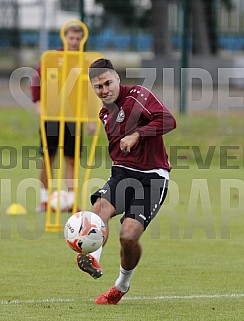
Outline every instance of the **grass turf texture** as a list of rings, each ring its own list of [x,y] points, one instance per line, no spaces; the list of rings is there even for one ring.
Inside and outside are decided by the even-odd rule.
[[[75,263],[75,253],[70,250],[64,241],[62,233],[44,233],[45,214],[35,214],[36,199],[34,190],[27,190],[27,206],[28,214],[24,216],[10,216],[5,214],[7,206],[16,201],[18,193],[21,201],[25,200],[25,189],[19,184],[27,179],[38,179],[39,173],[34,162],[30,162],[30,168],[23,169],[23,146],[38,146],[37,123],[33,122],[30,130],[30,117],[25,110],[1,110],[0,145],[16,148],[17,155],[16,165],[8,169],[9,158],[6,151],[2,152],[0,176],[11,183],[11,187],[1,184],[1,234],[0,251],[1,255],[0,276],[1,280],[0,309],[0,320],[76,320],[138,320],[173,321],[184,320],[235,321],[244,320],[243,233],[244,224],[243,215],[243,155],[242,118],[218,119],[211,117],[183,117],[178,119],[178,130],[164,137],[169,151],[172,146],[189,146],[178,153],[180,157],[175,164],[176,168],[171,173],[172,184],[165,205],[142,237],[143,255],[140,263],[133,277],[130,291],[117,306],[98,306],[93,303],[96,296],[109,288],[117,277],[119,264],[119,221],[116,217],[111,223],[109,240],[104,250],[101,262],[105,274],[100,280],[94,280],[87,275],[80,272]],[[92,172],[92,178],[106,179],[109,174],[109,162],[105,160],[105,153],[99,154],[104,163]],[[220,167],[223,156],[221,146],[239,146],[239,149],[230,149],[228,155],[235,155],[236,159],[228,159],[227,165]],[[229,202],[223,190],[228,181],[238,182],[240,187],[230,189]],[[200,169],[208,154],[209,146],[216,146],[213,156],[207,159],[207,168]],[[199,146],[201,155],[192,152],[192,146]],[[102,134],[99,144],[104,148],[106,141]],[[63,223],[68,218],[68,214],[62,214]],[[15,115],[15,122],[11,122],[10,113]],[[226,127],[228,132],[222,133]],[[230,210],[225,212],[229,204]]]

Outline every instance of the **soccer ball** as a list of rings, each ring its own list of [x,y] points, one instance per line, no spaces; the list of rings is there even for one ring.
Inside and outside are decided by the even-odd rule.
[[[68,209],[68,192],[61,190],[60,192],[56,191],[55,191],[51,194],[50,201],[50,205],[52,210],[56,210],[59,204],[59,209],[62,211],[64,211]]]
[[[93,212],[86,211],[82,211],[72,215],[67,221],[65,225],[64,232],[64,236],[67,243],[75,252],[86,254],[95,251],[102,246],[106,238],[106,234],[107,234],[105,225],[101,218]]]

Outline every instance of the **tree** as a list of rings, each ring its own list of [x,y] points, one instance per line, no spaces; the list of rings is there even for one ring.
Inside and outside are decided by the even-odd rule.
[[[199,54],[204,55],[217,54],[218,49],[217,38],[217,19],[216,4],[216,0],[189,0],[190,10],[192,22],[192,27],[193,49],[192,47],[193,54]],[[222,0],[222,2],[228,10],[232,10],[232,4],[231,0]]]
[[[191,15],[192,23],[192,27],[193,49],[193,53],[197,54],[208,55],[210,54],[210,41],[208,31],[207,22],[205,12],[204,4],[203,0],[190,0],[189,4]]]
[[[170,0],[151,0],[151,8],[149,9],[138,8],[140,1],[130,0],[123,0],[119,1],[109,0],[96,0],[97,3],[101,3],[105,10],[107,15],[112,19],[116,19],[117,16],[117,24],[118,22],[118,18],[126,24],[126,26],[133,27],[140,25],[145,27],[145,25],[149,25],[153,36],[153,44],[155,55],[169,55],[172,51],[171,36],[169,28],[168,13],[168,5]],[[139,11],[143,12],[139,18],[137,12]],[[109,24],[112,24],[111,20]]]
[[[168,55],[172,53],[172,47],[171,34],[169,28],[169,16],[168,11],[169,1],[171,0],[151,0],[152,4],[152,10],[151,8],[152,17],[152,21],[151,23],[153,39],[154,47],[154,52],[156,56],[159,55]]]
[[[103,4],[105,10],[111,20],[118,24],[118,20],[123,22],[127,26],[131,27],[141,23],[142,26],[149,25],[153,36],[153,47],[155,55],[166,56],[172,54],[172,37],[169,25],[169,15],[168,11],[170,2],[178,2],[180,8],[181,0],[151,0],[151,9],[144,9],[144,13],[139,20],[136,14],[140,2],[133,0],[96,0],[96,2]],[[217,23],[216,0],[189,0],[189,5],[191,24],[191,30],[193,42],[192,50],[193,54],[198,54],[205,55],[216,54],[218,49],[217,40]],[[232,10],[232,0],[220,0],[228,10]]]
[[[130,0],[123,0],[119,1],[109,0],[96,0],[96,2],[102,4],[109,19],[113,19],[111,20],[117,19],[117,22],[119,25],[121,20],[126,26],[130,26],[133,25],[134,21],[135,13],[135,8]],[[113,26],[114,23],[110,21]],[[119,18],[120,21],[118,21]]]

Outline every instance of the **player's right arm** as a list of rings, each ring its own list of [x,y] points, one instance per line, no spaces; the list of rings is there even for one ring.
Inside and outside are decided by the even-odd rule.
[[[40,100],[38,102],[37,100],[34,104],[35,106],[35,111],[38,116],[42,115],[41,114],[41,104]]]
[[[128,135],[124,137],[120,140],[120,147],[121,151],[126,152],[130,152],[131,148],[136,144],[138,143],[140,136],[138,132],[135,132],[134,134]]]
[[[32,101],[33,101],[35,106],[35,110],[38,116],[39,114],[40,116],[41,111],[40,94],[41,90],[40,85],[41,80],[40,79],[40,65],[39,65],[31,80],[31,89]]]

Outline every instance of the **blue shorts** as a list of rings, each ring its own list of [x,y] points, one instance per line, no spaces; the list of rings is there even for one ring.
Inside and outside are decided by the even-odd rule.
[[[168,190],[168,180],[156,173],[146,173],[132,170],[122,167],[112,166],[111,176],[106,184],[100,189],[91,195],[91,203],[94,204],[98,198],[104,198],[110,202],[114,207],[116,211],[116,215],[124,213],[121,222],[127,217],[135,219],[141,223],[145,230],[153,218],[155,217],[164,201]]]

